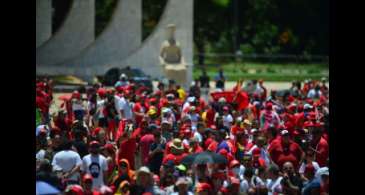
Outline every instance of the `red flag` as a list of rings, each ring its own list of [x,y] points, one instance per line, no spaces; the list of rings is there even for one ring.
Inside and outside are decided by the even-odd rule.
[[[241,110],[242,110],[248,107],[249,103],[249,98],[246,92],[245,91],[241,91],[239,92],[238,92],[235,98],[235,100],[238,104],[238,109]]]

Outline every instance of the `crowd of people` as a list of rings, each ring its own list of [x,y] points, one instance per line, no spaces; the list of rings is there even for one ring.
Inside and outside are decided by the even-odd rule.
[[[328,100],[329,89],[325,82],[307,80],[303,83],[296,80],[283,94],[276,90],[267,91],[263,81],[238,81],[234,89],[222,89],[235,94],[233,101],[223,96],[206,100],[201,97],[201,88],[210,87],[206,82],[200,83],[198,79],[187,91],[172,81],[166,83],[160,82],[156,89],[148,89],[123,75],[114,87],[106,87],[99,83],[87,89],[75,91],[69,96],[60,97],[63,102],[56,113],[50,113],[50,107],[54,102],[52,80],[37,79],[36,87],[37,122],[36,135],[36,180],[50,185],[60,194],[84,195],[107,194],[125,195],[132,194],[171,194],[175,195],[208,194],[252,194],[324,195],[329,193],[329,104]],[[187,157],[205,152],[219,154],[227,160],[223,163],[218,162],[200,163],[184,163]],[[224,87],[224,81],[218,78],[220,88]],[[247,104],[242,105],[242,97],[247,97]],[[238,100],[238,94],[245,94]]]

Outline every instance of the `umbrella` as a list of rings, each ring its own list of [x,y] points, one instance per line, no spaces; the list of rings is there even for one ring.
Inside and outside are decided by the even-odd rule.
[[[181,162],[183,164],[188,164],[186,165],[195,164],[205,164],[210,163],[225,164],[227,163],[227,159],[222,155],[213,152],[207,151],[199,153],[191,154],[183,158]]]
[[[42,181],[37,181],[36,184],[36,195],[49,194],[58,194],[61,192],[58,189],[47,183]]]

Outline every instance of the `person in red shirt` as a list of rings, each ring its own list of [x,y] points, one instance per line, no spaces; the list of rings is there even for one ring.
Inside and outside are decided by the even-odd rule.
[[[191,139],[190,137],[189,146],[190,144],[189,153],[199,153],[204,151],[202,147],[197,143],[199,143],[196,137],[192,137]]]
[[[171,153],[164,156],[163,160],[163,164],[166,164],[167,161],[172,160],[173,160],[175,165],[178,165],[182,159],[183,158],[188,155],[186,154],[188,153],[184,153],[184,149],[185,150],[181,140],[182,139],[176,138],[174,139],[173,140],[171,146],[170,144],[171,150],[170,148]]]
[[[329,155],[329,147],[327,142],[322,136],[322,129],[321,129],[317,127],[312,130],[312,138],[311,145],[310,149],[314,151],[315,159],[317,163],[318,163],[320,167],[326,166],[328,157]]]
[[[299,168],[299,164],[304,158],[304,153],[298,144],[291,140],[289,132],[287,130],[283,130],[281,133],[281,141],[276,143],[276,144],[271,145],[268,151],[273,162],[279,166],[281,169],[285,162],[289,161],[293,164],[295,168]]]
[[[133,133],[129,131],[125,131],[119,139],[120,147],[119,148],[117,158],[117,162],[118,162],[122,159],[127,159],[130,165],[131,170],[132,169],[135,169],[135,155],[137,147],[137,145],[135,137],[131,136],[131,133]]]
[[[135,118],[135,122],[137,125],[141,122],[147,111],[147,107],[146,105],[145,98],[141,96],[136,96],[136,102],[133,107],[133,110]]]
[[[150,146],[154,141],[154,135],[151,133],[158,128],[157,127],[156,125],[149,125],[149,126],[146,130],[146,134],[141,137],[139,144],[141,155],[141,161],[143,165],[147,165],[148,164],[149,154]]]

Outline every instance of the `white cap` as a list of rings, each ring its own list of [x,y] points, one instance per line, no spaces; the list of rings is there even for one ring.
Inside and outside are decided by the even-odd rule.
[[[282,130],[281,133],[281,135],[284,135],[289,134],[289,131],[287,130]]]
[[[127,78],[126,74],[124,73],[123,72],[120,76],[120,79],[125,78]]]
[[[251,131],[251,135],[252,134],[259,131],[257,130],[259,129],[254,128],[252,129],[251,129],[250,133]]]
[[[145,166],[144,166],[140,167],[140,169],[138,171],[138,173],[144,172],[145,173],[149,173],[147,174],[151,173],[149,168]]]
[[[305,109],[312,109],[313,107],[313,106],[309,104],[306,104],[302,107]]]
[[[195,97],[194,96],[192,97],[188,97],[187,100],[189,102],[194,102],[195,101]]]
[[[220,97],[222,98],[219,98],[218,102],[222,102],[222,103],[226,102],[226,99],[224,97]]]

